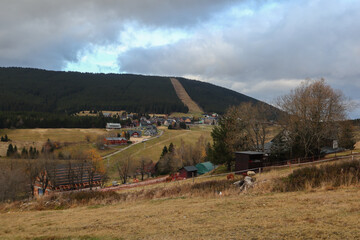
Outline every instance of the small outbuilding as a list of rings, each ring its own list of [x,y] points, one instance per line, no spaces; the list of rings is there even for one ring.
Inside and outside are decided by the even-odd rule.
[[[110,145],[124,145],[128,143],[128,140],[126,138],[120,137],[109,137],[104,139],[105,144],[109,146]]]
[[[198,171],[197,172],[198,175],[201,175],[211,171],[216,167],[210,162],[202,162],[204,163],[200,163],[195,166],[196,167]]]
[[[262,167],[265,154],[264,152],[247,151],[244,151],[240,152],[235,152],[235,171],[241,171],[251,169],[261,168]]]
[[[129,133],[131,137],[141,137],[142,136],[142,132],[139,130],[129,130],[128,133]]]
[[[186,178],[196,177],[197,175],[197,173],[198,169],[194,166],[186,166],[182,168],[179,171],[179,177]]]
[[[106,129],[121,129],[121,124],[119,123],[107,123],[106,125]]]

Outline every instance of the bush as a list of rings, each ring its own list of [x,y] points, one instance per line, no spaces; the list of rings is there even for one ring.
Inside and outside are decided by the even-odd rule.
[[[324,165],[317,167],[307,167],[296,170],[288,176],[280,179],[275,185],[274,190],[277,191],[295,191],[304,190],[307,188],[317,188],[325,185],[335,187],[346,185],[358,184],[360,179],[360,160],[354,160],[354,161],[332,164]]]

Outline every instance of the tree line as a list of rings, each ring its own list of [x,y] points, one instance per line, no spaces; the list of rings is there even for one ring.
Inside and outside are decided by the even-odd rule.
[[[228,108],[226,112],[220,120],[218,126],[215,126],[211,134],[214,142],[209,150],[209,159],[216,164],[226,164],[229,172],[233,163],[235,151],[252,151],[267,152],[269,156],[267,161],[278,161],[295,158],[320,157],[324,147],[332,147],[333,141],[338,141],[340,147],[347,149],[354,149],[355,142],[354,130],[352,122],[346,120],[346,114],[351,108],[351,103],[346,99],[342,93],[333,89],[326,83],[324,79],[318,80],[309,80],[304,82],[288,94],[282,96],[277,99],[276,106],[283,112],[276,124],[280,128],[280,132],[270,143],[270,149],[265,149],[265,143],[268,141],[269,127],[274,123],[269,121],[269,108],[262,104],[244,103],[238,106]]]
[[[92,183],[96,174],[100,175],[102,183],[105,183],[108,179],[106,170],[101,157],[95,150],[90,150],[81,153],[76,161],[60,161],[52,158],[46,155],[42,155],[37,158],[32,158],[17,160],[0,161],[0,202],[10,200],[12,201],[25,199],[34,197],[34,188],[36,181],[40,184],[39,188],[44,192],[52,184],[56,184],[56,170],[60,165],[66,168],[66,177],[71,189],[76,189],[80,188],[82,183],[91,188],[93,187]]]
[[[34,112],[0,112],[0,128],[105,128],[107,122],[119,123],[123,126],[129,125],[132,121],[130,119],[124,120],[120,120],[119,116],[105,117],[101,114],[98,116],[84,116],[70,115],[62,113],[56,113]]]

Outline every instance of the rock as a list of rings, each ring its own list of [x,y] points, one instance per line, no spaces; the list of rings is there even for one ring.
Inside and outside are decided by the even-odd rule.
[[[247,173],[248,177],[249,175],[250,177],[255,175],[256,173],[253,171],[248,171]]]
[[[240,186],[240,191],[247,191],[248,189],[253,187],[254,185],[254,181],[250,176],[246,176],[244,179],[242,184],[238,186]]]

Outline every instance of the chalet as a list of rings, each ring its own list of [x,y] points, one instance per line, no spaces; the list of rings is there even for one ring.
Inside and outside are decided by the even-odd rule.
[[[198,171],[197,170],[198,175],[201,175],[211,171],[216,167],[210,162],[202,162],[204,163],[200,163],[195,166],[196,167]]]
[[[194,166],[186,166],[182,168],[179,171],[179,177],[186,178],[196,177],[197,175],[197,173],[198,169]]]
[[[47,195],[52,192],[68,191],[72,190],[76,190],[93,187],[94,188],[100,187],[102,178],[100,174],[92,171],[92,166],[88,164],[84,163],[78,164],[60,164],[52,166],[40,173],[36,179],[33,190],[36,197],[44,195]]]
[[[106,125],[106,129],[121,129],[121,124],[119,123],[107,123]]]
[[[262,166],[265,154],[266,153],[261,152],[247,151],[244,151],[240,152],[235,152],[235,171],[241,171],[250,169],[254,169],[261,168]]]
[[[135,138],[140,137],[142,136],[142,132],[139,130],[129,130],[128,132],[131,137],[137,137]]]
[[[126,138],[120,137],[108,137],[104,139],[105,145],[123,145],[128,143],[128,140]]]
[[[143,135],[146,136],[153,136],[157,135],[158,131],[156,126],[152,125],[149,125],[145,127],[144,130]]]

